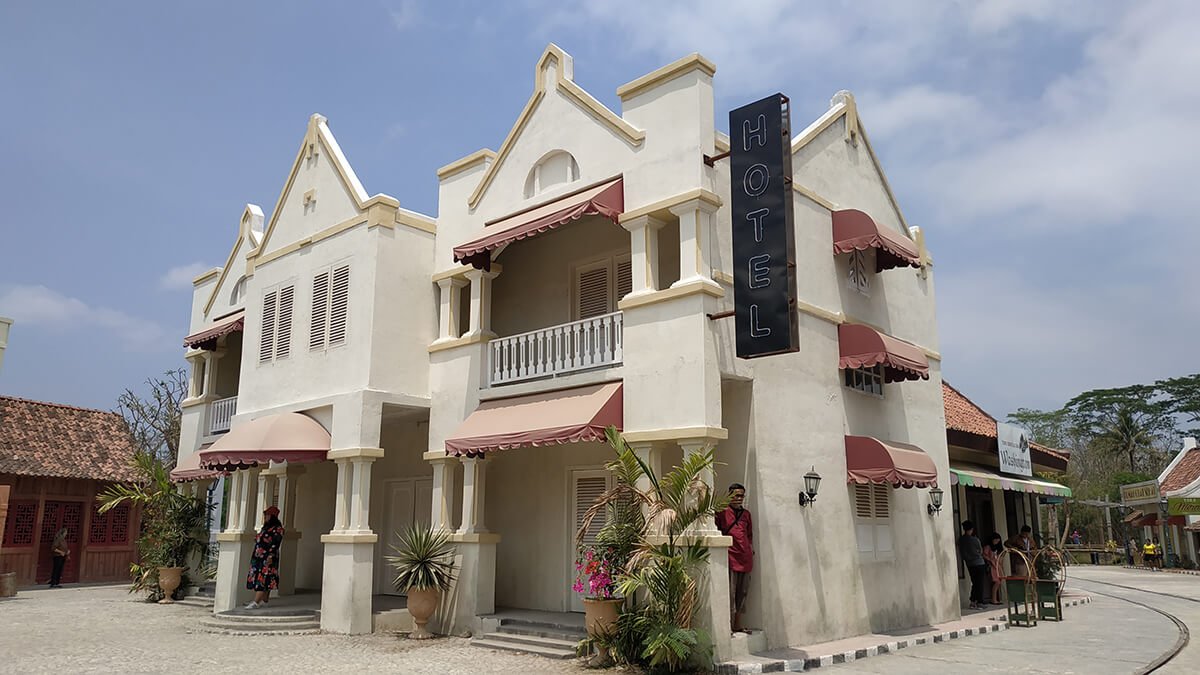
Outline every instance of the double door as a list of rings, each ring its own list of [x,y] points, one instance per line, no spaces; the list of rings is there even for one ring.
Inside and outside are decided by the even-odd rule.
[[[77,582],[79,578],[80,560],[82,556],[82,534],[84,510],[84,503],[75,501],[45,501],[41,526],[41,534],[35,583],[40,584],[48,583],[51,577],[53,561],[52,544],[57,533],[63,528],[67,529],[67,548],[71,551],[64,568],[61,583]]]
[[[393,582],[395,575],[385,558],[395,555],[395,547],[399,546],[401,537],[413,524],[428,528],[431,524],[432,500],[432,479],[399,479],[386,482],[385,495],[386,499],[384,525],[384,531],[380,533],[380,543],[376,565],[375,584],[377,593],[400,595],[394,590]]]

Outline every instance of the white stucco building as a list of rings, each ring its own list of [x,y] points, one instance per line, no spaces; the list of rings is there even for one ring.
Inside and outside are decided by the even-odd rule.
[[[371,631],[371,596],[391,589],[382,560],[396,531],[416,521],[453,529],[460,554],[460,578],[439,619],[442,631],[479,632],[498,606],[564,613],[581,609],[571,591],[572,539],[578,516],[610,480],[602,466],[612,455],[597,434],[610,422],[654,465],[668,468],[686,453],[716,447],[716,488],[744,482],[755,519],[756,564],[746,623],[764,629],[767,647],[809,644],[858,634],[947,621],[960,615],[951,510],[929,514],[930,486],[950,487],[931,261],[919,232],[905,221],[847,91],[791,141],[800,351],[751,361],[734,357],[730,226],[728,138],[716,129],[712,63],[695,54],[619,87],[620,110],[609,110],[574,82],[572,57],[551,44],[535,65],[531,98],[496,151],[484,149],[440,168],[437,218],[407,211],[390,195],[368,195],[321,115],[312,116],[271,218],[255,205],[245,207],[226,265],[196,278],[188,353],[194,380],[185,407],[183,449],[178,476],[210,480],[201,465],[233,470],[227,527],[221,534],[216,611],[244,601],[243,582],[257,514],[266,502],[280,503],[286,528],[282,591],[320,590],[323,629],[349,633]],[[725,539],[710,524],[703,540],[714,549],[702,621],[713,628],[718,660],[730,656]],[[797,501],[810,467],[824,478],[815,503],[802,507]]]

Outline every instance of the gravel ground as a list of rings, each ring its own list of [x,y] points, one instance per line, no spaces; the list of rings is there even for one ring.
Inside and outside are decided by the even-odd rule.
[[[467,639],[443,638],[426,642],[410,641],[391,635],[346,636],[329,634],[306,636],[226,636],[198,632],[195,624],[208,613],[201,608],[147,604],[126,593],[124,585],[23,591],[14,599],[0,599],[0,673],[81,672],[161,673],[286,671],[293,673],[328,672],[455,673],[579,673],[587,671],[580,663],[498,652],[470,646]]]

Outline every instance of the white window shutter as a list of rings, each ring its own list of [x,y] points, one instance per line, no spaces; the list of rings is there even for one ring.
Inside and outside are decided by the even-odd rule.
[[[260,363],[271,361],[274,355],[276,329],[278,291],[273,290],[264,294],[262,308],[262,319],[260,341]]]
[[[576,297],[577,307],[577,318],[581,320],[609,313],[610,301],[610,269],[609,260],[602,263],[581,267],[577,271]]]
[[[854,509],[856,518],[872,518],[871,497],[871,485],[865,484],[854,484]]]
[[[313,277],[309,349],[314,350],[323,349],[326,343],[329,296],[329,271],[323,271]]]
[[[575,498],[574,508],[575,512],[573,537],[582,525],[585,514],[593,505],[608,489],[608,478],[603,475],[583,475],[575,478],[574,492]],[[595,544],[598,535],[605,523],[605,516],[599,516],[593,519],[583,539],[585,545]]]
[[[882,554],[890,553],[893,551],[892,532],[890,522],[886,522],[888,523],[875,525],[875,552]]]
[[[276,342],[275,357],[279,359],[286,358],[290,355],[294,293],[294,286],[289,285],[279,290],[278,320],[276,334]]]
[[[624,297],[632,292],[632,263],[631,258],[627,257],[617,258],[615,266],[616,272],[616,292],[611,311],[617,311],[617,304]]]
[[[872,484],[873,498],[873,504],[874,518],[881,519],[886,519],[890,516],[889,493],[889,486],[885,484]]]
[[[343,265],[333,270],[330,298],[330,311],[328,341],[330,345],[344,344],[346,339],[350,269],[349,265]]]
[[[873,526],[868,523],[861,523],[856,523],[855,530],[857,544],[857,548],[860,553],[870,553],[874,551],[874,545]]]

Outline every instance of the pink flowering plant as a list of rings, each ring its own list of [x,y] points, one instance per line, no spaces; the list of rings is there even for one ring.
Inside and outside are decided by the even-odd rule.
[[[584,595],[589,599],[611,599],[615,597],[617,567],[614,560],[615,551],[612,547],[600,548],[590,546],[582,549],[580,554],[575,563],[576,578],[572,588],[576,592]]]

